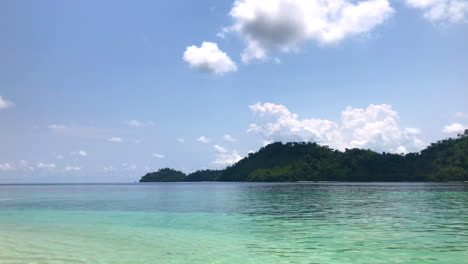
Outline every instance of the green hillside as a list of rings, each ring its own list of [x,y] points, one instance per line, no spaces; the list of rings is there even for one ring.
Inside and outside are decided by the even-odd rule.
[[[262,148],[257,152],[250,154],[245,158],[221,171],[206,170],[193,173],[183,179],[174,177],[174,181],[248,181],[271,182],[316,181],[468,181],[468,129],[456,138],[451,138],[434,143],[418,153],[401,154],[379,153],[370,150],[356,149],[347,149],[343,152],[313,143],[284,143],[276,142]]]

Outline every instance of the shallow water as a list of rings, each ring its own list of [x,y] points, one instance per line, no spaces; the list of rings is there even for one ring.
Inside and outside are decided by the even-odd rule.
[[[0,263],[237,263],[468,263],[468,184],[398,183],[202,183],[159,183],[155,184],[99,185],[0,185]]]

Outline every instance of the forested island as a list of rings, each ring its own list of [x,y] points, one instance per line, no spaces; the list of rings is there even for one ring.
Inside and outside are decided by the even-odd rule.
[[[249,155],[235,164],[222,170],[200,170],[187,175],[182,172],[167,168],[147,174],[141,178],[140,182],[219,181],[279,182],[314,181],[363,181],[386,182],[413,181],[468,181],[468,129],[463,134],[434,143],[418,153],[399,154],[385,153],[378,153],[370,150],[358,149],[347,149],[343,152],[313,143],[293,142],[284,144],[280,142],[272,143]]]

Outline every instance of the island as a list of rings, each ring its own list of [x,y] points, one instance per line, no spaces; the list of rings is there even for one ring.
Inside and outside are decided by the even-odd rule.
[[[194,182],[198,181],[249,182],[289,182],[312,181],[353,181],[390,182],[455,181],[468,181],[468,129],[463,134],[459,134],[456,138],[450,138],[433,143],[421,151],[416,153],[401,154],[387,153],[379,153],[366,149],[347,149],[343,151],[335,150],[323,145],[307,142],[272,143],[249,155],[238,162],[222,170],[201,170],[188,174],[172,169],[166,168],[144,175],[139,182]]]

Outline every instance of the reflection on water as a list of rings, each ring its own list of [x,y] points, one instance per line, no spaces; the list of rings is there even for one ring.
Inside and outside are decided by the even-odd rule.
[[[0,263],[20,263],[25,260],[40,263],[144,263],[465,263],[468,258],[468,184],[400,183],[162,183],[156,184],[102,185],[0,185]]]

